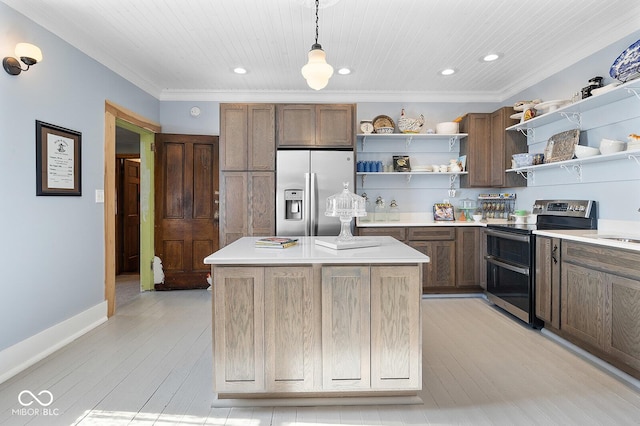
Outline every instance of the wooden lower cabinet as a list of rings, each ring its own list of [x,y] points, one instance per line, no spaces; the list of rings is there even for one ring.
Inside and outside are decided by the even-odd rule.
[[[611,274],[605,274],[605,316],[604,343],[606,352],[636,370],[640,372],[640,280],[626,278]]]
[[[479,269],[479,284],[482,289],[486,291],[487,287],[487,263],[484,257],[488,255],[487,238],[486,229],[482,228],[479,232],[480,234],[479,239],[480,237],[480,250],[479,262],[480,260]]]
[[[561,303],[560,333],[585,349],[595,353],[635,377],[640,379],[640,266],[640,253],[632,251],[564,240],[562,244]]]
[[[267,267],[264,271],[264,327],[265,385],[266,391],[287,392],[295,392],[313,389],[316,366],[316,351],[319,346],[320,338],[315,322],[319,307],[314,302],[314,289],[313,271],[311,267]]]
[[[215,389],[219,392],[256,392],[265,390],[264,339],[264,267],[225,267],[223,268],[214,268],[213,304],[212,308],[213,324],[225,326],[213,326],[213,368]]]
[[[419,265],[306,265],[302,266],[217,266],[213,268],[213,333],[214,391],[220,394],[256,394],[325,393],[384,390],[397,391],[420,390],[422,383],[422,339],[420,314],[421,272]]]
[[[429,257],[431,262],[422,265],[423,281],[423,293],[461,293],[481,290],[481,277],[484,265],[484,259],[481,254],[482,244],[480,227],[458,226],[426,226],[424,227],[362,227],[357,230],[360,236],[378,236],[385,235],[394,237]]]
[[[420,293],[420,286],[415,284],[420,282],[420,270],[418,266],[376,266],[371,268],[371,389],[399,390],[404,389],[421,389],[422,377]]]
[[[433,289],[451,288],[455,288],[455,260],[456,254],[455,245],[455,241],[408,241],[407,244],[430,258],[430,262],[423,264],[423,292],[429,292]]]
[[[323,388],[329,390],[354,389],[367,389],[371,388],[370,371],[370,359],[371,355],[370,338],[370,267],[360,266],[324,266],[322,270],[322,336]]]
[[[558,330],[560,326],[560,264],[559,260],[560,254],[560,239],[541,236],[537,236],[536,241],[535,284],[535,313],[537,317]]]
[[[456,268],[456,287],[461,288],[470,287],[478,289],[480,278],[480,229],[476,227],[456,227],[456,258],[455,262]]]
[[[605,290],[602,273],[581,266],[570,264],[564,264],[562,269],[561,292],[561,329],[566,332],[597,348],[604,348],[604,330]]]

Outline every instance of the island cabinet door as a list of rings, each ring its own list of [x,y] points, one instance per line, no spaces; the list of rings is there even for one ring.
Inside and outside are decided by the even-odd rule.
[[[312,267],[266,267],[265,272],[265,355],[266,391],[289,392],[313,390],[316,367],[320,368],[317,353],[320,338],[319,307],[315,304],[313,273]]]
[[[420,266],[375,266],[371,268],[371,389],[421,389],[422,381],[422,355],[420,305],[422,291],[421,287]]]
[[[214,386],[216,392],[248,392],[265,391],[264,377],[264,268],[256,267],[214,267],[213,301],[213,364]]]
[[[369,268],[365,266],[323,266],[322,271],[322,344],[323,390],[347,390],[370,389],[370,275]]]

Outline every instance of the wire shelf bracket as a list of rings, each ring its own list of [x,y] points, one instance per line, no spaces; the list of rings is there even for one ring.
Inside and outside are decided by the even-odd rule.
[[[578,112],[560,112],[560,115],[566,119],[573,124],[577,126],[578,130],[582,128],[582,115]]]
[[[582,164],[576,164],[569,166],[563,164],[559,166],[561,169],[565,169],[568,173],[573,174],[575,174],[576,178],[578,182],[582,182],[583,178],[582,169]]]

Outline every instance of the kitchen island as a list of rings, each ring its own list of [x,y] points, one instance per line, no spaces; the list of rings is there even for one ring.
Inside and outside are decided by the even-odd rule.
[[[212,307],[214,406],[223,406],[420,403],[417,393],[422,387],[421,283],[422,264],[430,261],[427,256],[390,237],[366,237],[379,246],[354,249],[336,250],[315,244],[315,239],[336,237],[300,237],[296,245],[284,249],[255,247],[256,237],[245,237],[208,256],[204,263],[212,265]]]

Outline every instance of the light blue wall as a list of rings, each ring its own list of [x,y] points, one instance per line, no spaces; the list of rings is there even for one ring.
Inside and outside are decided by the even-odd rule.
[[[640,232],[640,165],[630,158],[615,161],[583,165],[583,183],[577,183],[577,178],[565,170],[554,169],[536,172],[532,183],[525,190],[517,191],[519,207],[529,209],[535,199],[545,198],[592,199],[598,202],[598,217],[604,219],[638,221],[636,232]],[[633,43],[640,39],[640,30],[627,37],[507,100],[505,104],[510,105],[518,101],[539,98],[543,100],[567,99],[586,85],[589,79],[595,76],[605,77],[605,85],[614,81],[609,75],[610,67],[618,56]],[[581,134],[581,144],[597,147],[602,138],[616,139],[626,141],[628,133],[640,133],[640,99],[634,96],[627,99],[583,114],[582,118],[584,130]],[[556,133],[577,127],[566,121],[561,121],[544,126],[536,130],[535,138],[529,138],[530,152],[542,152],[549,137]]]
[[[104,205],[94,203],[94,190],[103,188],[104,164],[104,103],[108,99],[154,121],[159,121],[159,102],[155,99],[7,6],[0,2],[0,56],[13,56],[16,42],[30,42],[40,47],[43,53],[43,61],[17,77],[0,71],[0,218],[0,350],[12,345],[104,301]],[[42,121],[82,132],[82,197],[36,196],[35,169],[35,120]]]
[[[164,133],[189,134],[212,135],[219,135],[219,102],[204,101],[194,102],[173,101],[171,102],[165,101],[160,103],[160,121],[162,124]],[[194,117],[189,114],[192,107],[198,107],[201,112],[199,116]]]

